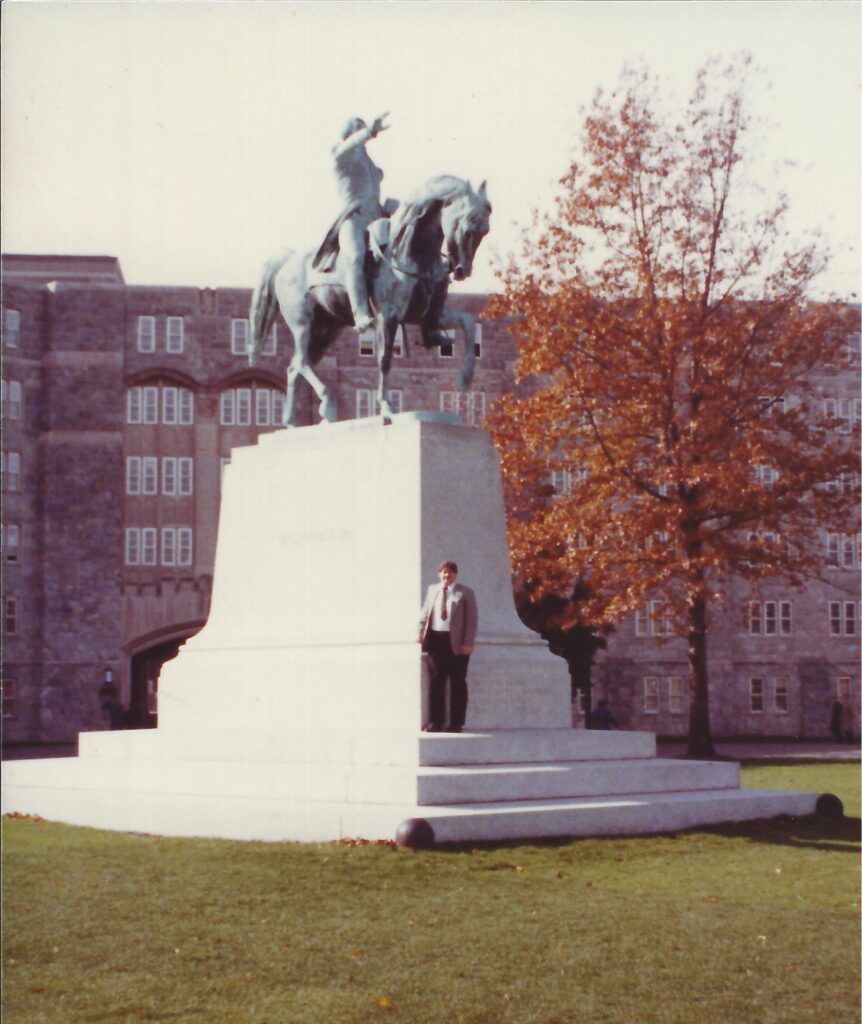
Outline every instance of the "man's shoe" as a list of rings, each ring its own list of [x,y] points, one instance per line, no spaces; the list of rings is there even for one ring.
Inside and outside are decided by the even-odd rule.
[[[443,732],[443,727],[433,723],[428,725],[423,728],[423,732],[430,733],[439,733]]]
[[[449,733],[460,734],[462,731],[462,726],[452,726],[444,730]]]

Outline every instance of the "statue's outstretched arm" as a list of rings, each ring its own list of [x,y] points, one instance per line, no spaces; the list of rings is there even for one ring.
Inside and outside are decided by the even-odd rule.
[[[333,148],[333,155],[337,159],[357,148],[364,145],[382,131],[386,130],[391,126],[384,124],[389,113],[384,113],[375,119],[370,127],[366,126],[357,130]]]

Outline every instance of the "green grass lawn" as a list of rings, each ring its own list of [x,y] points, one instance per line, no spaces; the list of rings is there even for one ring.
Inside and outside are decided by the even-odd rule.
[[[859,766],[816,764],[745,767],[745,785],[835,792],[844,802],[848,818],[784,819],[637,839],[603,839],[461,847],[414,853],[379,845],[250,843],[152,838],[18,819],[4,820],[3,1010],[6,1024],[197,1022],[241,1024],[336,1024],[373,1021],[556,1024],[851,1024],[859,1019]]]

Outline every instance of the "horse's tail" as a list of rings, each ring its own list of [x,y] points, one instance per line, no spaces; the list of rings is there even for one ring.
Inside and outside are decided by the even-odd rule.
[[[276,276],[289,257],[294,254],[289,250],[267,261],[263,269],[261,279],[254,292],[249,312],[250,334],[247,346],[248,365],[253,366],[257,363],[264,341],[268,334],[277,315],[279,307],[275,287]]]

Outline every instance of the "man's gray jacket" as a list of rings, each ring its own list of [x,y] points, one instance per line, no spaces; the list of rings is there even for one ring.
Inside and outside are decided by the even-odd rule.
[[[472,589],[456,582],[452,587],[450,629],[450,643],[453,653],[461,654],[463,646],[474,646],[478,625],[478,610],[475,595]],[[442,589],[442,583],[436,583],[429,586],[422,608],[419,626],[419,637],[424,650],[426,646],[426,639],[429,632],[434,604]]]

